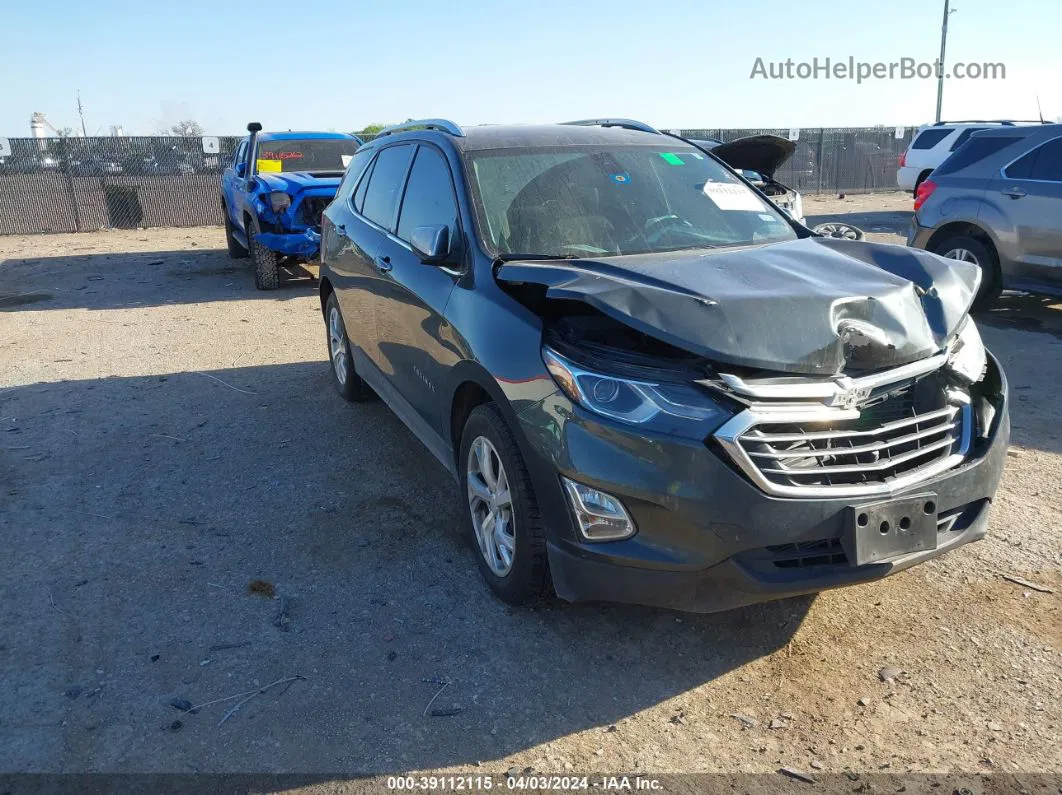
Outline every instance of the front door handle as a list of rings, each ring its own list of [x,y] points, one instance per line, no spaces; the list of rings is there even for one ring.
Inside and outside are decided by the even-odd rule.
[[[1026,191],[1016,186],[1011,188],[1001,191],[1002,194],[1011,198],[1016,199],[1024,197],[1026,195]]]
[[[389,256],[379,256],[375,258],[375,265],[380,272],[389,272],[393,267]]]

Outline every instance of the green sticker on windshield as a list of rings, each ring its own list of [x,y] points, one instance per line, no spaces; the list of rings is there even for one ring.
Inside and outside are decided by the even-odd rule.
[[[684,165],[684,161],[677,155],[672,153],[659,153],[659,156],[663,159],[668,163],[672,165]]]

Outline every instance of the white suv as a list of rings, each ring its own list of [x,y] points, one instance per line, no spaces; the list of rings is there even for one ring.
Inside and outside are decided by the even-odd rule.
[[[897,172],[897,184],[899,188],[915,193],[921,182],[955,150],[967,140],[973,132],[1003,126],[1038,123],[1000,120],[988,121],[939,122],[919,128],[909,147],[899,158],[899,168]]]

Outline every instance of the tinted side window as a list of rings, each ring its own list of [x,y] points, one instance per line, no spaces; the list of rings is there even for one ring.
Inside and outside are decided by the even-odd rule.
[[[960,147],[974,132],[977,132],[988,128],[967,128],[962,131],[951,146],[950,151],[954,151]]]
[[[1062,138],[1047,142],[1037,149],[1037,157],[1032,169],[1032,179],[1052,181],[1062,181]]]
[[[356,211],[361,213],[364,199],[371,176],[375,166],[374,160],[365,170],[355,191],[353,199],[353,204]]]
[[[1034,164],[1037,157],[1038,149],[1033,149],[1005,169],[1005,173],[1008,178],[1017,179],[1026,179],[1031,177]]]
[[[233,165],[243,162],[244,163],[247,145],[246,141],[241,141],[235,153],[233,161]]]
[[[421,226],[444,225],[449,228],[451,241],[456,237],[458,213],[453,191],[450,172],[444,157],[434,148],[422,145],[418,150],[410,175],[403,200],[397,232],[397,236],[408,241],[413,229]]]
[[[361,212],[364,216],[388,230],[393,230],[396,210],[414,147],[408,144],[403,144],[384,149],[377,156],[364,198]]]
[[[934,174],[943,175],[953,173],[972,165],[1016,142],[1022,140],[1019,136],[1001,137],[973,138],[941,164],[938,168],[934,170]]]
[[[348,164],[343,180],[337,192],[337,199],[343,200],[347,198],[371,159],[374,150],[364,150],[355,154]]]
[[[932,128],[924,131],[912,142],[911,149],[917,149],[922,150],[932,148],[955,130],[952,128]]]

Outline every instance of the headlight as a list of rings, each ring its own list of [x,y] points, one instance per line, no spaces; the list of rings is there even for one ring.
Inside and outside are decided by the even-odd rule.
[[[693,384],[677,383],[660,383],[629,379],[624,377],[590,371],[570,361],[548,347],[542,347],[543,358],[548,370],[569,399],[596,413],[622,422],[639,425],[652,425],[654,430],[700,437],[705,436],[730,414]]]
[[[291,196],[283,192],[276,191],[269,194],[270,202],[273,211],[277,213],[281,212],[291,206]]]
[[[984,377],[987,366],[987,360],[986,351],[979,333],[972,318],[967,317],[958,333],[952,340],[949,346],[948,367],[964,381],[968,384],[976,383]]]

